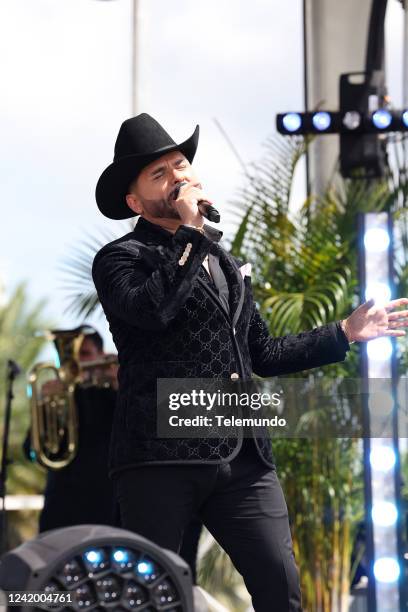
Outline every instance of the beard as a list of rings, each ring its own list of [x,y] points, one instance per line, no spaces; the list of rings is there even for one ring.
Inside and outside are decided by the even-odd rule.
[[[156,199],[152,200],[140,197],[141,202],[143,207],[146,211],[152,218],[163,219],[175,219],[180,220],[181,218],[178,211],[170,203],[171,199],[169,197],[168,199],[164,198],[157,200]]]

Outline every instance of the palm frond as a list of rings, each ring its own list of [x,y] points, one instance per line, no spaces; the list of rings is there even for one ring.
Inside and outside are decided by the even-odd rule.
[[[62,274],[62,287],[66,295],[67,301],[67,305],[64,312],[83,318],[87,318],[99,310],[102,315],[99,299],[94,286],[92,278],[92,268],[93,260],[96,254],[104,245],[118,237],[116,234],[111,234],[106,230],[100,230],[98,234],[92,233],[93,234],[86,233],[80,244],[72,248],[72,252],[59,264],[59,269]],[[133,228],[133,222],[128,222],[124,227],[130,232]]]

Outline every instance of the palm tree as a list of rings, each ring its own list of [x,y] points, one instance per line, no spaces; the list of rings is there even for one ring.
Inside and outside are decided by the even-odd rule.
[[[288,141],[269,140],[269,154],[260,166],[256,166],[236,205],[242,209],[242,220],[231,246],[234,254],[253,263],[256,272],[253,284],[255,297],[273,336],[293,333],[344,318],[358,302],[356,215],[360,212],[391,211],[400,230],[402,245],[406,245],[406,183],[404,170],[390,170],[386,179],[375,182],[341,181],[337,176],[322,198],[308,199],[296,214],[291,214],[289,203],[296,165],[305,148],[305,142],[299,138]],[[347,610],[351,574],[350,557],[353,533],[359,520],[363,519],[363,507],[360,446],[354,439],[294,440],[280,439],[273,442],[280,478],[285,492],[291,518],[295,553],[300,567],[305,610]],[[315,370],[313,377],[358,377],[358,348],[354,346],[346,362]],[[399,295],[406,295],[407,251],[402,249],[398,270]]]
[[[0,396],[4,399],[6,390],[5,377],[5,366],[8,359],[16,361],[25,372],[37,359],[45,339],[34,335],[36,331],[49,328],[42,314],[45,302],[41,301],[33,306],[29,306],[27,292],[24,284],[20,284],[14,291],[8,300],[0,308],[0,362],[2,366],[2,375],[0,379]],[[24,456],[22,447],[30,422],[30,411],[26,393],[26,378],[24,374],[16,379],[12,409],[8,457],[12,460],[8,473],[7,490],[8,494],[27,494],[40,493],[44,487],[45,473],[36,465],[29,463]],[[35,534],[36,516],[31,512],[18,513],[12,511],[9,521],[10,531],[9,543],[11,547]]]

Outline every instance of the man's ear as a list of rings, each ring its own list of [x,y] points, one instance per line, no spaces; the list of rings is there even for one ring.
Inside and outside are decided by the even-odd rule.
[[[137,196],[131,193],[126,195],[126,202],[129,208],[138,214],[140,214],[143,212],[143,208]]]

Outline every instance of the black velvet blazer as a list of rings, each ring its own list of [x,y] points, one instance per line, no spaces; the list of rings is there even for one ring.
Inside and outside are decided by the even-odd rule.
[[[253,373],[262,377],[288,374],[343,360],[350,345],[338,322],[332,323],[304,333],[276,338],[271,337],[253,299],[250,276],[243,278],[239,270],[242,262],[228,254],[218,243],[223,233],[206,224],[204,235],[193,228],[181,226],[174,234],[140,217],[133,231],[105,246],[94,256],[93,279],[117,348],[119,361],[119,388],[110,449],[110,476],[122,469],[142,464],[220,463],[232,460],[242,447],[242,437],[218,439],[159,439],[156,434],[156,378],[231,378],[250,379]],[[201,264],[209,251],[217,256],[228,283],[230,312],[225,308]],[[274,466],[270,440],[266,433],[259,438],[259,431],[253,436],[260,456],[267,466]]]

